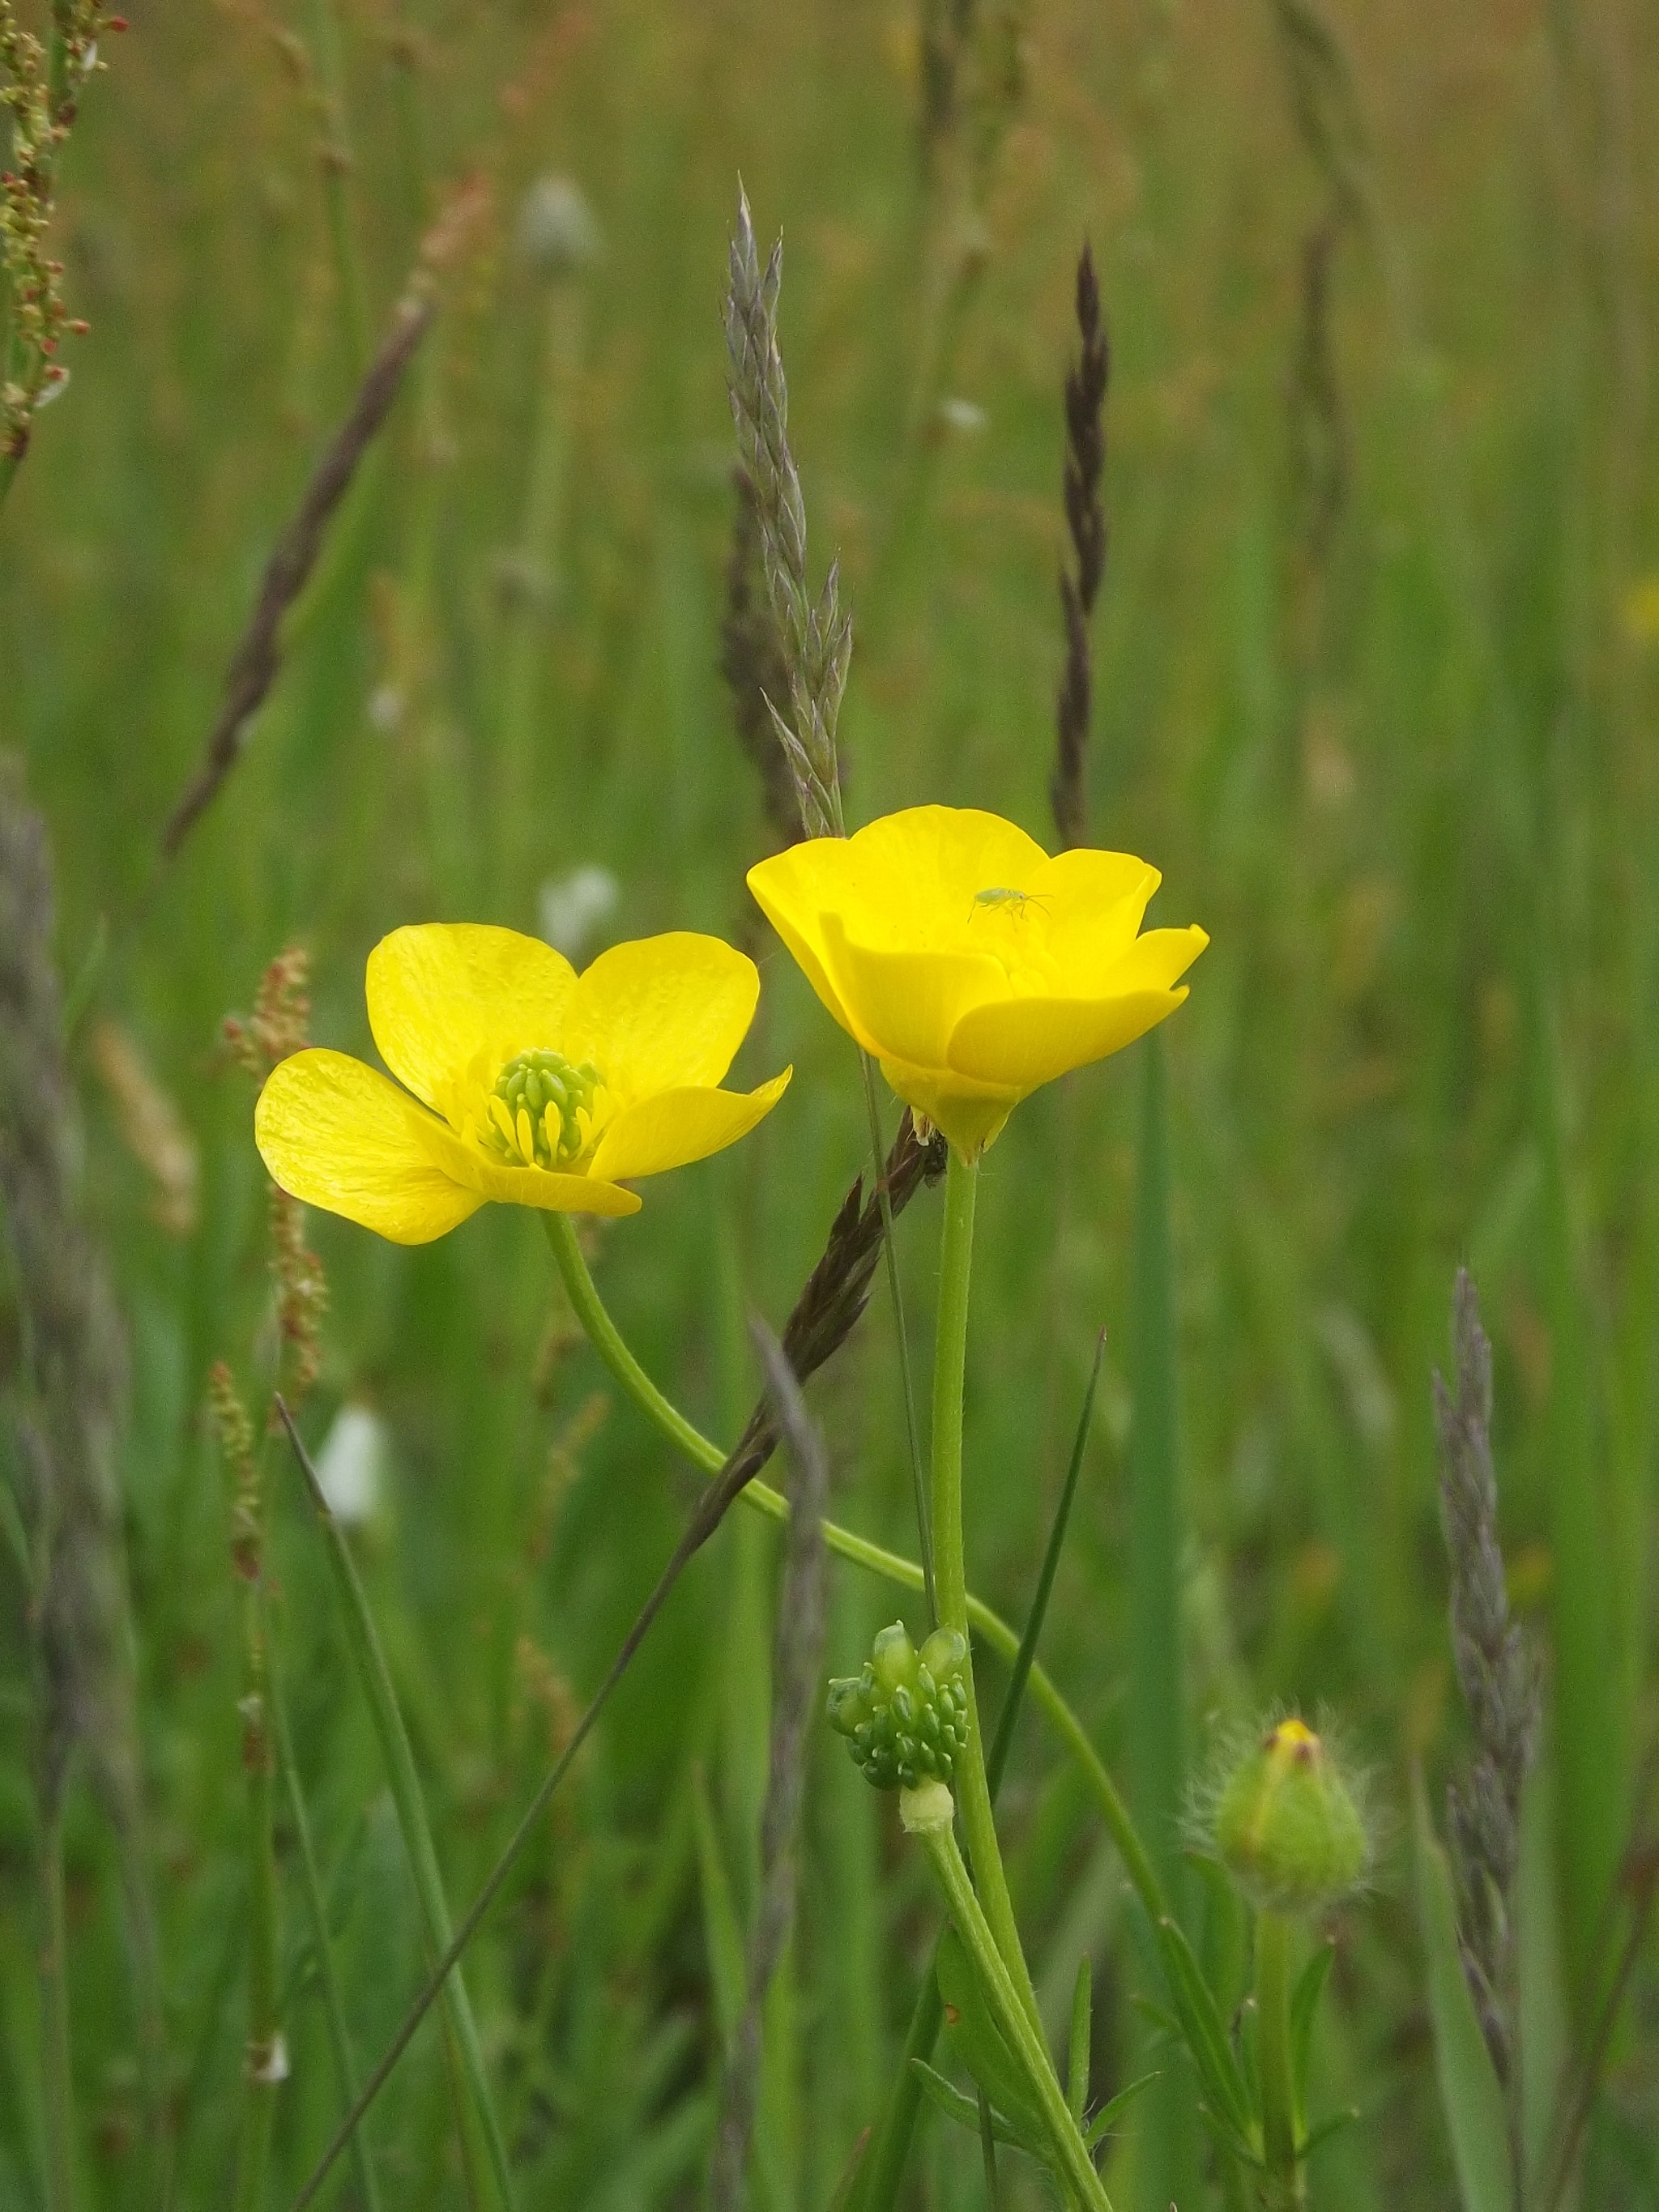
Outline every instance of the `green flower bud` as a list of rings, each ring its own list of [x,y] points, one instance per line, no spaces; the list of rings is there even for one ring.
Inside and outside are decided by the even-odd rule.
[[[1210,1825],[1216,1852],[1257,1910],[1286,1914],[1317,1911],[1352,1889],[1363,1879],[1369,1856],[1368,1837],[1354,1795],[1326,1744],[1298,1718],[1278,1723],[1242,1757],[1223,1783]]]
[[[826,1711],[832,1728],[847,1738],[852,1756],[875,1788],[914,1791],[930,1783],[950,1783],[957,1757],[967,1740],[967,1694],[963,1675],[968,1656],[966,1642],[956,1631],[935,1630],[917,1653],[902,1622],[879,1631],[861,1674],[830,1682]]]

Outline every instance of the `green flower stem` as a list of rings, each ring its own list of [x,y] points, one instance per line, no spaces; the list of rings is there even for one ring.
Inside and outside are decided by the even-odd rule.
[[[945,1189],[933,1386],[932,1437],[932,1489],[935,1589],[940,1626],[969,1635],[962,1503],[962,1437],[963,1389],[977,1168],[951,1147]],[[996,1834],[970,1656],[963,1675],[968,1699],[968,1741],[957,1763],[956,1785],[975,1881],[1001,1956],[1034,2028],[1041,2034],[1039,2010],[1019,1938]]]
[[[67,1931],[64,1874],[63,1823],[60,1797],[48,1814],[41,1838],[40,1869],[46,1927],[40,1957],[46,2163],[46,2202],[49,2212],[74,2212],[75,2130],[67,1978]]]
[[[435,1960],[449,1949],[451,1922],[413,1756],[368,1603],[349,1547],[320,1488],[313,1486],[313,1503],[323,1529],[353,1664],[369,1707],[414,1882],[430,1956]],[[510,2212],[515,2202],[505,2142],[493,2104],[475,2020],[459,1964],[447,1977],[445,2002],[476,2116],[484,2136],[501,2205]],[[464,2160],[469,2150],[464,2124],[462,2148]],[[311,1471],[302,1457],[300,1464],[311,1481]]]
[[[916,1413],[915,1392],[890,1194],[884,1178],[885,1157],[872,1056],[860,1048],[859,1054],[872,1150],[872,1175],[882,1216],[884,1259],[894,1315],[919,1540],[929,1629],[939,1624],[933,1573],[930,1501],[924,1472]]]
[[[568,1217],[548,1212],[542,1218],[575,1315],[615,1381],[665,1437],[707,1476],[720,1472],[726,1454],[691,1425],[656,1387],[632,1354],[600,1299]],[[1081,1773],[1124,1863],[1126,1874],[1154,1926],[1170,1911],[1163,1886],[1121,1795],[1079,1719],[1041,1663],[1032,1664],[1028,1689]],[[925,1594],[924,1573],[918,1564],[827,1519],[823,1523],[825,1542],[835,1554],[902,1589]],[[970,1591],[966,1595],[967,1620],[974,1632],[1007,1664],[1014,1664],[1021,1641],[1011,1626]],[[791,1510],[784,1495],[757,1479],[740,1493],[744,1504],[782,1523]]]
[[[942,1827],[921,1838],[957,1929],[1011,2051],[1024,2073],[1050,2141],[1057,2168],[1079,2202],[1095,2212],[1111,2212],[1110,2203],[1061,2090],[1039,2030],[1033,2024],[994,1938],[950,1827]]]
[[[1256,1995],[1259,2016],[1260,2059],[1265,2166],[1264,2202],[1271,2212],[1293,2212],[1305,2203],[1305,2175],[1297,2151],[1302,2130],[1297,2109],[1291,2031],[1291,1921],[1281,1914],[1265,1911],[1259,1915],[1256,1928]]]
[[[313,1945],[342,2104],[348,2111],[356,2101],[356,2087],[338,1968],[329,1932],[326,1904],[283,1702],[274,1671],[270,1678],[270,1710],[276,1750],[296,1840],[303,1890],[312,1923]],[[353,2134],[351,2148],[358,2195],[364,2212],[380,2212],[380,2199],[363,2130],[360,2128]]]

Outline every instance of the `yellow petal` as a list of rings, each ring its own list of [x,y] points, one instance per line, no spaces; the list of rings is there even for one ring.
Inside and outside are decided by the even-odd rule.
[[[368,957],[366,981],[368,1015],[376,1045],[391,1070],[427,1104],[439,1106],[447,1086],[482,1053],[499,1066],[521,1050],[556,1046],[565,1010],[575,987],[574,972],[564,957],[542,941],[502,927],[471,924],[429,924],[399,928],[377,945]]]
[[[637,1194],[589,1173],[569,1173],[511,1164],[491,1157],[478,1145],[454,1133],[445,1123],[423,1116],[422,1135],[434,1158],[459,1182],[465,1183],[478,1197],[554,1212],[617,1217],[638,1212],[641,1201]]]
[[[979,892],[995,888],[1028,889],[1032,875],[1050,864],[1044,849],[1012,822],[978,810],[927,805],[902,811],[869,823],[847,842],[854,896],[836,899],[851,937],[874,945],[927,943],[940,927],[952,939],[968,921]]]
[[[788,1070],[747,1095],[705,1087],[685,1087],[659,1092],[627,1109],[606,1127],[591,1165],[593,1175],[615,1180],[645,1176],[708,1157],[740,1139],[771,1109],[788,1084],[793,1070]]]
[[[750,870],[748,880],[755,896],[832,1013],[843,1021],[823,939],[823,915],[839,914],[851,939],[885,949],[936,947],[957,941],[973,914],[977,893],[990,888],[1025,888],[1034,873],[1050,865],[1043,848],[1011,822],[978,811],[931,805],[906,810],[870,823],[848,839],[823,838],[801,843]]]
[[[951,1071],[921,1069],[903,1062],[882,1060],[882,1073],[895,1094],[939,1127],[954,1147],[966,1158],[977,1157],[999,1134],[1020,1093],[1007,1087],[981,1084]]]
[[[949,1042],[949,1066],[981,1082],[1010,1085],[1023,1095],[1076,1066],[1091,1063],[1127,1046],[1173,1012],[1187,995],[1186,988],[1170,988],[1209,941],[1201,928],[1152,931],[1139,939],[1111,975],[1111,994],[1097,998],[1024,997],[971,1009],[959,1022]]]
[[[599,957],[581,975],[569,1002],[561,1048],[571,1060],[590,1060],[599,1068],[606,1088],[623,1109],[665,1090],[719,1085],[750,1026],[758,997],[759,978],[752,960],[718,939],[690,933],[672,933],[617,945]]]
[[[1078,848],[1054,856],[1021,887],[1036,908],[1031,935],[1041,940],[1041,963],[1049,976],[1073,978],[1079,991],[1089,992],[1134,942],[1146,906],[1160,883],[1159,872],[1132,855]]]
[[[817,855],[825,848],[844,848],[846,840],[820,839],[800,843],[752,867],[745,878],[752,895],[833,1018],[852,1035],[853,1026],[832,986],[822,956],[821,893],[824,890]]]
[[[434,1158],[422,1126],[441,1127],[387,1079],[348,1055],[310,1048],[280,1062],[269,1079],[255,1109],[255,1133],[259,1152],[276,1182],[295,1197],[343,1216],[398,1243],[416,1244],[431,1241],[465,1220],[483,1200],[483,1193],[460,1184]]]
[[[1026,998],[974,1010],[961,1022],[951,1041],[951,1066],[981,1080],[1008,1084],[1024,1094],[1069,1071],[1109,1055],[1132,1042],[1175,1010],[1188,994],[1184,987],[1177,992],[1139,992],[1099,1001]]]
[[[945,1068],[950,1037],[967,1010],[976,1004],[1006,999],[1009,987],[1004,967],[996,959],[981,953],[878,949],[851,940],[838,912],[823,916],[823,940],[831,981],[848,1015],[848,1026],[866,1051],[922,1067]]]

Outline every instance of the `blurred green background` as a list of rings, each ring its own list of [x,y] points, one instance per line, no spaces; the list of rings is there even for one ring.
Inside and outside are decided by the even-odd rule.
[[[737,1072],[797,1067],[779,1111],[742,1148],[661,1182],[594,1267],[649,1370],[714,1435],[735,1436],[754,1388],[743,1317],[781,1322],[865,1154],[856,1066],[746,898],[742,872],[771,842],[720,678],[732,498],[720,318],[739,173],[787,246],[781,333],[816,565],[838,551],[856,646],[842,738],[851,820],[939,798],[992,807],[1050,842],[1063,385],[1075,268],[1092,240],[1113,348],[1091,832],[1164,872],[1156,919],[1201,921],[1213,941],[1165,1038],[1173,1114],[1187,1747],[1277,1702],[1338,1715],[1398,1838],[1413,1760],[1437,1798],[1465,1727],[1444,1624],[1429,1375],[1445,1358],[1452,1273],[1471,1266],[1497,1349],[1497,1437],[1512,1594],[1553,1653],[1543,1882],[1563,1883],[1569,2004],[1584,1869],[1611,1875],[1656,1719],[1652,1607],[1659,1382],[1659,481],[1650,374],[1659,298],[1659,19],[1632,0],[533,6],[529,0],[178,0],[112,40],[65,159],[58,246],[72,313],[87,315],[0,524],[0,734],[52,827],[60,908],[57,943],[73,977],[108,923],[79,1051],[87,1206],[109,1249],[131,1335],[125,1468],[150,1849],[163,1951],[179,2203],[224,2202],[239,2103],[245,1942],[238,1640],[220,1456],[201,1415],[210,1363],[228,1357],[252,1396],[270,1352],[252,1089],[217,1047],[222,1018],[248,1009],[265,963],[295,940],[313,963],[313,1036],[368,1054],[362,963],[406,921],[546,925],[548,886],[596,866],[616,879],[582,949],[674,926],[734,937],[759,959],[763,1012]],[[332,1293],[308,1436],[349,1403],[385,1425],[379,1503],[356,1538],[422,1771],[453,1906],[471,1896],[671,1547],[694,1482],[626,1405],[602,1409],[535,1222],[492,1207],[434,1248],[408,1253],[313,1216]],[[748,1914],[764,1779],[775,1543],[735,1521],[690,1571],[474,1953],[470,1977],[526,2203],[617,2209],[695,2201],[720,2066],[720,1929]],[[1127,1571],[1129,1281],[1139,1049],[1042,1094],[986,1162],[966,1453],[970,1579],[1023,1618],[1097,1330],[1109,1331],[1099,1418],[1043,1655],[1115,1768],[1134,1596]],[[818,2208],[884,2087],[934,1922],[919,1868],[827,1735],[812,1772],[802,1914],[766,2056],[760,2203]],[[418,1927],[373,1740],[302,1492],[270,1454],[276,1645],[362,2064],[394,2027],[421,1970]],[[1435,2096],[1407,1853],[1340,1919],[1326,2100],[1364,2117],[1320,2154],[1314,2200],[1346,2211],[1445,2206],[1452,2176]],[[422,234],[464,194],[441,313],[293,627],[284,672],[221,799],[159,872],[161,832],[194,772],[272,544],[414,265]],[[1041,1990],[1061,2021],[1085,1950],[1097,1969],[1103,2093],[1134,2072],[1149,1984],[1115,1863],[1040,1722],[1024,1730],[1004,1797],[1012,1875]],[[143,2202],[136,2027],[112,1846],[88,1793],[69,1832],[75,2068],[88,2204]],[[0,1562],[0,2203],[41,2200],[29,1698],[21,1584]],[[914,1549],[892,1334],[884,1291],[813,1401],[829,1433],[838,1514]],[[283,1826],[288,2031],[270,2202],[289,2201],[338,2111]],[[461,2203],[440,2039],[425,2032],[368,2124],[396,2200]],[[1650,1948],[1633,2024],[1617,2047],[1587,2205],[1659,2204]],[[599,250],[561,275],[523,211],[539,178],[573,180]],[[134,1085],[172,1101],[197,1168],[170,1196],[131,1143]],[[925,2121],[916,2185],[939,2205],[980,2202],[976,2148]],[[836,1569],[829,1666],[852,1668],[896,1600]],[[923,1198],[899,1241],[920,1344],[932,1321],[937,1199]],[[1155,2212],[1133,2126],[1115,2199]],[[148,1073],[110,1084],[112,1023]]]

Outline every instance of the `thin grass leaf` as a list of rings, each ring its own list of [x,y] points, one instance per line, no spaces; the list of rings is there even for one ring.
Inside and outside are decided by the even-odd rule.
[[[1251,2141],[1254,2122],[1247,2084],[1218,2009],[1184,1933],[1173,1920],[1160,1921],[1156,1934],[1167,1983],[1179,2016],[1181,2030],[1206,2090],[1224,2121],[1244,2144]]]
[[[1159,2078],[1157,2070],[1142,2075],[1111,2098],[1089,2124],[1085,2136],[1086,2144],[1092,2150],[1115,2128],[1136,2098]]]
[[[1434,2033],[1437,2070],[1464,2212],[1513,2212],[1513,2184],[1503,2095],[1465,1978],[1457,1936],[1452,1883],[1446,1857],[1435,1835],[1420,1772],[1413,1778],[1419,1916],[1428,1973],[1428,1998]]]
[[[1622,1567],[1613,1544],[1606,1460],[1597,1445],[1567,1164],[1563,1071],[1555,1018],[1555,997],[1541,920],[1534,929],[1531,1018],[1534,1106],[1543,1168],[1545,1299],[1551,1346],[1548,1425],[1555,1641],[1555,1746],[1560,1773],[1558,1831],[1567,1979],[1581,2034],[1595,2011],[1600,1939],[1624,1840],[1632,1760],[1626,1693],[1629,1674],[1616,1643],[1622,1609],[1615,1597]]]
[[[453,1939],[449,1913],[412,1752],[364,1589],[347,1543],[281,1399],[278,1405],[321,1528],[353,1667],[372,1717],[432,1957],[441,1957]],[[472,2108],[482,2130],[501,2203],[510,2209],[515,2203],[507,2148],[491,2096],[480,2040],[459,1965],[447,1978],[444,1994]]]
[[[1130,1376],[1133,1402],[1130,1435],[1129,1654],[1126,1747],[1130,1802],[1137,1826],[1167,1895],[1177,1909],[1183,1886],[1178,1840],[1186,1789],[1183,1658],[1180,1600],[1182,1516],[1176,1340],[1170,1211],[1171,1172],[1164,1041],[1155,1032],[1141,1044],[1141,1088],[1130,1297]],[[1184,2076],[1170,2069],[1154,2094],[1146,2129],[1149,2203],[1182,2202],[1197,2191],[1198,2157]]]
[[[949,2119],[977,2139],[981,2133],[981,2099],[969,2096],[925,2061],[918,2058],[908,2062],[924,2094]],[[1036,2137],[988,2101],[994,2139],[1041,2159],[1047,2154]]]
[[[1079,1962],[1073,1991],[1068,2051],[1068,2103],[1074,2118],[1081,2124],[1086,2106],[1090,2072],[1091,2017],[1091,1965],[1086,1952]]]
[[[328,1915],[310,1823],[294,1752],[285,1702],[274,1669],[270,1686],[275,1746],[297,1845],[302,1889],[311,1923],[311,1953],[316,1965],[342,2106],[349,2111],[357,2093],[339,1970],[331,1935]],[[354,2172],[363,2212],[379,2212],[380,2197],[364,2130],[361,2127],[353,2133],[351,2146]]]
[[[1031,2108],[1023,2074],[984,1998],[961,1941],[951,1928],[942,1935],[936,1958],[936,1972],[952,2045],[968,2071],[996,2107],[1028,2127],[1033,2136],[1047,2139],[1037,2116]]]
[[[1030,1609],[1011,1672],[987,1766],[988,1782],[994,1802],[1006,1766],[1021,1700],[1030,1677],[1062,1552],[1085,1451],[1105,1349],[1105,1331],[1097,1335],[1091,1374],[1075,1433],[1066,1474],[1056,1510]]]
[[[1304,2160],[1316,2149],[1346,2127],[1357,2123],[1362,2116],[1358,2107],[1350,2107],[1328,2116],[1314,2125],[1304,2136],[1299,2146],[1298,2155]]]
[[[1315,1951],[1297,1979],[1291,2001],[1291,2030],[1293,2075],[1297,2109],[1305,2109],[1313,2028],[1319,2002],[1335,1955],[1335,1944],[1328,1940]]]
[[[740,1923],[726,1867],[704,1775],[699,1768],[693,1778],[694,1832],[699,1874],[705,1945],[716,2021],[723,2043],[730,2044],[742,2016],[745,1983],[744,1948]]]

